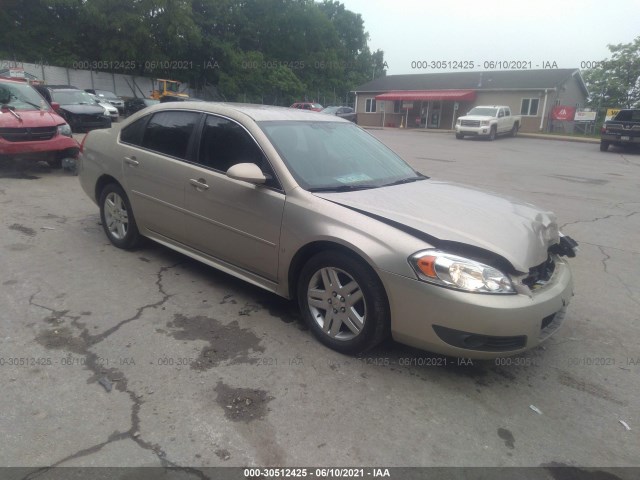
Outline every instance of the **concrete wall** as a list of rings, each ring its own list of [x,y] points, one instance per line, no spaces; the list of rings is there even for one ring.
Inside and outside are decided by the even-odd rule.
[[[0,59],[0,65],[14,65],[19,68],[23,68],[26,73],[33,75],[46,84],[57,85],[71,85],[81,89],[99,89],[111,91],[122,97],[149,97],[153,88],[154,78],[139,76],[118,74],[44,65],[9,61]],[[192,89],[186,88],[187,94],[194,96]],[[189,85],[183,84],[181,90]]]

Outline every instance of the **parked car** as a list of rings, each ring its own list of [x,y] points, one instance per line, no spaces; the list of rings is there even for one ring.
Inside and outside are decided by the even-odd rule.
[[[103,107],[97,105],[88,93],[71,86],[59,85],[39,85],[34,87],[48,100],[50,104],[57,104],[56,109],[57,113],[66,120],[74,132],[82,132],[102,128],[110,128],[112,123],[110,117]]]
[[[110,117],[113,122],[117,122],[119,118],[119,111],[115,106],[108,102],[92,94],[89,94],[97,104],[104,108]]]
[[[158,104],[159,100],[152,99],[148,98],[129,98],[124,101],[124,115],[128,116],[141,110],[149,106]]]
[[[354,109],[350,107],[342,106],[329,106],[320,111],[323,113],[337,116],[356,123],[356,114]]]
[[[45,161],[54,167],[60,167],[63,159],[77,157],[79,150],[79,145],[72,137],[71,128],[37,92],[25,82],[6,79],[0,79],[0,162],[9,159],[25,159],[37,161]]]
[[[85,91],[94,95],[110,103],[117,108],[120,114],[124,114],[124,100],[111,91],[96,89],[85,89]]]
[[[515,116],[511,114],[510,107],[506,106],[495,106],[478,106],[473,108],[464,116],[458,118],[455,127],[457,139],[461,139],[465,136],[482,136],[490,140],[494,140],[499,135],[503,135],[507,134],[515,137],[521,125],[521,116]]]
[[[481,190],[431,179],[416,171],[378,140],[352,123],[329,115],[315,115],[262,105],[181,102],[150,106],[110,129],[93,131],[85,137],[78,174],[85,193],[99,206],[104,231],[114,246],[132,250],[144,236],[283,297],[297,298],[305,322],[322,343],[342,353],[364,352],[390,335],[399,342],[439,353],[471,358],[487,358],[518,353],[542,343],[560,327],[573,292],[571,271],[564,256],[574,256],[576,243],[560,234],[555,214]]]
[[[322,105],[318,103],[308,102],[297,102],[293,104],[292,104],[290,108],[295,108],[299,109],[315,111],[319,112],[323,109]]]
[[[607,151],[609,145],[624,146],[640,145],[640,109],[624,109],[619,111],[617,115],[611,120],[605,122],[601,129],[601,134],[600,151]]]

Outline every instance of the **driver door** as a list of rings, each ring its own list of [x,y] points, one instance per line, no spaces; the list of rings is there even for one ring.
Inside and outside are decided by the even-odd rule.
[[[286,198],[263,152],[248,132],[239,124],[231,120],[208,114],[202,129],[196,164],[192,166],[185,188],[186,228],[191,246],[213,257],[271,280],[277,281],[278,255],[282,217]],[[255,185],[227,177],[226,170],[237,163],[256,163],[270,179],[263,185]]]

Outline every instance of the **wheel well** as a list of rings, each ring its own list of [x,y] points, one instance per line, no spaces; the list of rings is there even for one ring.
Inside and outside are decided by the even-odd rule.
[[[95,192],[95,196],[96,202],[99,202],[101,193],[105,186],[109,184],[114,183],[120,185],[118,181],[113,177],[109,175],[102,175],[96,183]]]
[[[308,260],[313,256],[322,251],[331,250],[338,250],[348,255],[353,258],[362,261],[375,275],[375,272],[368,262],[361,257],[358,253],[343,245],[329,241],[317,241],[306,245],[299,250],[294,256],[290,264],[288,275],[288,292],[291,299],[296,299],[296,294],[297,282],[303,267]]]

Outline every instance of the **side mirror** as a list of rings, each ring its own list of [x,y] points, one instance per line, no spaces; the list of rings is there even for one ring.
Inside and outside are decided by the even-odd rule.
[[[266,180],[265,176],[257,165],[253,163],[240,163],[230,167],[226,172],[227,176],[233,179],[247,182],[255,185],[264,184]]]
[[[58,112],[60,109],[60,104],[56,102],[51,102],[51,107],[52,107],[54,111]]]

